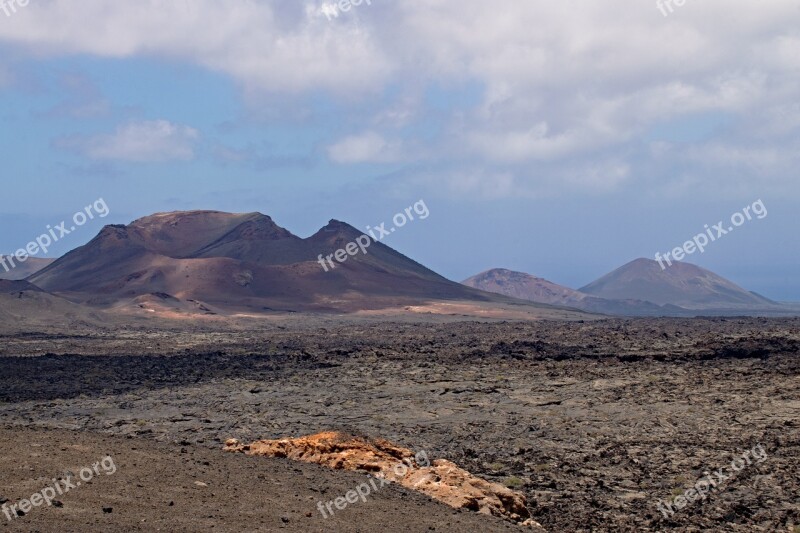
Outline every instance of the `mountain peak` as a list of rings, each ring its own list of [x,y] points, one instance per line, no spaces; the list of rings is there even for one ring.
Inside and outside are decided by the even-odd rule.
[[[500,268],[496,268],[485,271],[462,282],[466,285],[477,289],[541,303],[560,305],[574,305],[586,297],[586,296],[572,289],[558,285],[547,280],[526,273]]]
[[[487,279],[504,279],[527,280],[542,280],[544,279],[534,275],[503,268],[493,268],[480,273],[464,281],[463,284],[470,280]]]
[[[344,230],[349,231],[359,231],[349,224],[345,222],[334,219],[331,219],[326,226],[320,229],[323,231],[340,231]]]
[[[486,302],[493,298],[450,281],[381,243],[371,241],[367,250],[354,255],[348,246],[364,234],[345,222],[332,220],[314,236],[303,240],[277,225],[271,218],[260,213],[233,214],[216,211],[176,211],[143,217],[126,226],[107,226],[90,243],[71,252],[30,278],[45,291],[69,294],[74,300],[126,306],[150,305],[152,293],[172,295],[177,302],[200,301],[218,310],[259,312],[265,309],[300,310],[359,310],[413,305],[438,299]],[[320,264],[319,259],[327,255],[335,256],[327,266]],[[346,248],[348,261],[343,261],[335,254]]]
[[[249,232],[250,238],[278,239],[291,237],[290,233],[276,225],[269,216],[257,212],[245,213],[230,213],[207,210],[196,210],[159,213],[138,219],[127,226],[127,230],[138,243],[148,250],[169,257],[188,257],[210,247],[238,228],[242,227],[241,232]]]
[[[334,219],[332,219],[316,233],[308,239],[313,242],[320,241],[327,241],[334,242],[330,239],[345,239],[354,240],[364,233],[349,224],[345,222]]]
[[[598,297],[617,300],[634,299],[646,300],[659,305],[671,304],[690,309],[731,309],[775,305],[772,301],[749,292],[730,281],[708,270],[690,263],[673,261],[671,265],[644,258],[639,258],[624,265],[578,290],[583,293]]]
[[[136,219],[130,224],[136,226],[154,224],[166,224],[199,217],[208,217],[218,219],[226,219],[257,216],[267,216],[257,212],[243,213],[232,213],[214,210],[177,210],[179,211],[159,212]]]

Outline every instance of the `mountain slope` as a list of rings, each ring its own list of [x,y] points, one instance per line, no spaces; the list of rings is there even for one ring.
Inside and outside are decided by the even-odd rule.
[[[4,334],[19,331],[31,331],[31,328],[66,328],[71,329],[78,326],[87,325],[94,327],[103,321],[98,312],[87,307],[75,304],[57,296],[48,293],[27,281],[7,280],[0,280],[0,333]]]
[[[648,302],[635,299],[619,300],[610,300],[591,296],[531,275],[504,269],[492,269],[467,279],[461,283],[474,288],[539,303],[571,307],[594,313],[631,316],[656,316],[684,314],[681,309],[671,307],[667,308]]]
[[[744,289],[712,272],[692,264],[677,262],[663,270],[657,262],[649,259],[637,259],[621,267],[580,289],[582,293],[608,299],[626,299],[635,298],[649,301],[659,305],[673,305],[692,310],[735,309],[757,309],[777,307],[777,303]]]
[[[414,305],[430,300],[467,300],[477,302],[512,302],[505,298],[475,290],[450,281],[379,242],[370,239],[368,248],[325,270],[318,260],[355,241],[362,233],[343,222],[333,221],[310,237],[303,239],[276,225],[270,217],[257,213],[233,214],[210,211],[159,213],[126,225],[107,226],[88,244],[69,253],[29,279],[47,291],[67,297],[73,301],[118,307],[126,302],[140,307],[154,301],[167,305],[174,300],[199,303],[209,309],[246,312],[275,310],[352,311]]]
[[[19,262],[13,257],[4,256],[0,255],[0,259],[5,259],[8,270],[0,264],[0,279],[13,280],[22,280],[39,271],[52,263],[55,259],[46,258],[28,257],[25,262]],[[12,268],[9,259],[13,260],[14,268]]]
[[[480,290],[502,294],[512,297],[526,300],[557,305],[573,305],[590,297],[572,289],[556,284],[542,278],[519,272],[499,268],[489,270],[464,280],[463,284]]]
[[[43,292],[40,288],[24,280],[0,280],[0,294],[16,294],[24,291],[39,292]]]

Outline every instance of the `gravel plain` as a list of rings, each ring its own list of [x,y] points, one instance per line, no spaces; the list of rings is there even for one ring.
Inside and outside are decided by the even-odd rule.
[[[331,429],[381,438],[452,461],[478,475],[526,493],[533,518],[552,531],[800,531],[798,484],[800,477],[800,319],[727,318],[610,320],[586,322],[408,322],[340,320],[275,322],[261,328],[125,329],[91,332],[7,334],[0,346],[0,423],[8,428],[68,430],[93,436],[132,439],[221,455],[222,442],[231,437],[242,441],[306,435]],[[758,444],[764,448],[767,459],[748,465],[702,501],[696,501],[668,516],[657,509],[658,501],[669,501]]]

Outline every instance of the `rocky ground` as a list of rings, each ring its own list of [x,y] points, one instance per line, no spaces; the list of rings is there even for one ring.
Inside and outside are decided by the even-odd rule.
[[[223,442],[232,437],[245,442],[335,430],[381,438],[449,460],[487,480],[501,482],[526,494],[533,518],[551,531],[800,531],[800,504],[797,499],[800,468],[800,319],[618,319],[596,322],[397,323],[382,321],[292,321],[255,328],[202,330],[139,329],[15,334],[0,338],[0,423],[12,427],[73,429],[92,435],[127,437],[161,446],[177,445],[198,454],[220,455]],[[722,469],[728,478],[705,501],[694,501],[667,518],[657,507],[659,501],[672,501],[706,475]],[[759,445],[766,455],[733,475],[730,461]]]
[[[344,532],[385,531],[396,533],[412,531],[442,531],[456,533],[467,531],[512,532],[520,528],[496,519],[465,511],[457,511],[397,485],[388,485],[340,511],[323,516],[318,510],[317,504],[343,496],[363,482],[364,476],[330,470],[320,466],[275,459],[257,461],[201,447],[160,444],[149,439],[113,437],[94,433],[54,430],[34,430],[18,428],[0,428],[0,501],[9,506],[57,484],[64,494],[56,494],[53,507],[42,504],[28,509],[27,515],[10,518],[0,511],[0,531],[19,532],[164,532],[231,531]],[[88,483],[80,481],[81,470],[105,459],[111,457],[97,472]]]

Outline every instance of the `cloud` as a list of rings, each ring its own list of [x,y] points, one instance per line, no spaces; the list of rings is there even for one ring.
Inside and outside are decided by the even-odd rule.
[[[378,133],[370,131],[365,133],[346,137],[328,147],[327,152],[330,159],[339,164],[360,163],[391,162],[400,159],[401,147],[400,142],[390,142]]]
[[[507,162],[522,161],[533,159],[549,159],[561,157],[565,155],[578,144],[579,140],[577,136],[568,132],[555,135],[548,135],[548,126],[546,122],[542,122],[525,131],[510,131],[480,132],[472,134],[470,138],[470,144],[476,149],[490,159]]]
[[[140,0],[129,2],[118,2],[111,0],[83,0],[79,8],[69,0],[52,0],[33,3],[15,14],[13,24],[0,24],[0,40],[10,42],[38,54],[54,55],[83,54],[114,58],[145,56],[187,61],[234,77],[246,90],[288,92],[323,88],[340,92],[373,90],[387,79],[390,68],[373,33],[356,23],[359,14],[352,12],[333,23],[311,2],[282,7],[279,1],[242,0],[224,5],[215,0]],[[86,31],[86,22],[92,20],[93,31]]]
[[[113,133],[87,137],[83,136],[72,136],[59,139],[56,143],[56,147],[76,151],[96,160],[114,160],[136,162],[160,162],[174,160],[189,160],[194,158],[194,144],[199,136],[197,130],[187,126],[177,125],[165,120],[133,122],[121,126]]]
[[[40,57],[80,54],[116,58],[149,57],[191,63],[231,77],[241,86],[249,104],[287,95],[297,101],[331,98],[352,105],[346,118],[348,130],[358,132],[328,145],[328,157],[337,164],[417,162],[421,154],[408,146],[424,146],[426,161],[433,157],[455,169],[498,167],[492,174],[509,196],[538,187],[541,182],[562,183],[566,191],[585,183],[587,191],[609,192],[648,178],[636,170],[662,163],[669,166],[696,165],[710,181],[724,182],[725,154],[740,154],[755,141],[774,147],[775,153],[748,154],[746,158],[782,174],[771,179],[791,184],[788,167],[772,161],[795,148],[791,139],[798,134],[796,96],[800,90],[800,13],[795,0],[772,0],[766,4],[740,0],[707,0],[688,3],[665,18],[652,1],[620,0],[613,6],[591,0],[564,2],[506,1],[502,9],[484,0],[435,0],[363,4],[330,20],[321,10],[323,0],[243,0],[223,6],[215,0],[140,0],[133,2],[82,0],[79,8],[70,0],[37,1],[15,14],[13,24],[0,24],[0,41],[12,44],[15,52]],[[719,112],[731,117],[730,124],[713,139],[712,150],[641,162],[633,159],[650,157],[640,144],[650,129],[684,115]],[[435,108],[417,97],[430,87],[480,87],[477,101]],[[85,151],[93,157],[126,157],[149,150],[99,149],[109,143],[94,139]],[[170,133],[182,140],[166,152],[179,159],[191,154],[190,134]],[[664,182],[685,180],[686,172],[659,171]],[[94,31],[86,31],[86,21],[91,19]],[[397,97],[393,105],[382,100]]]

